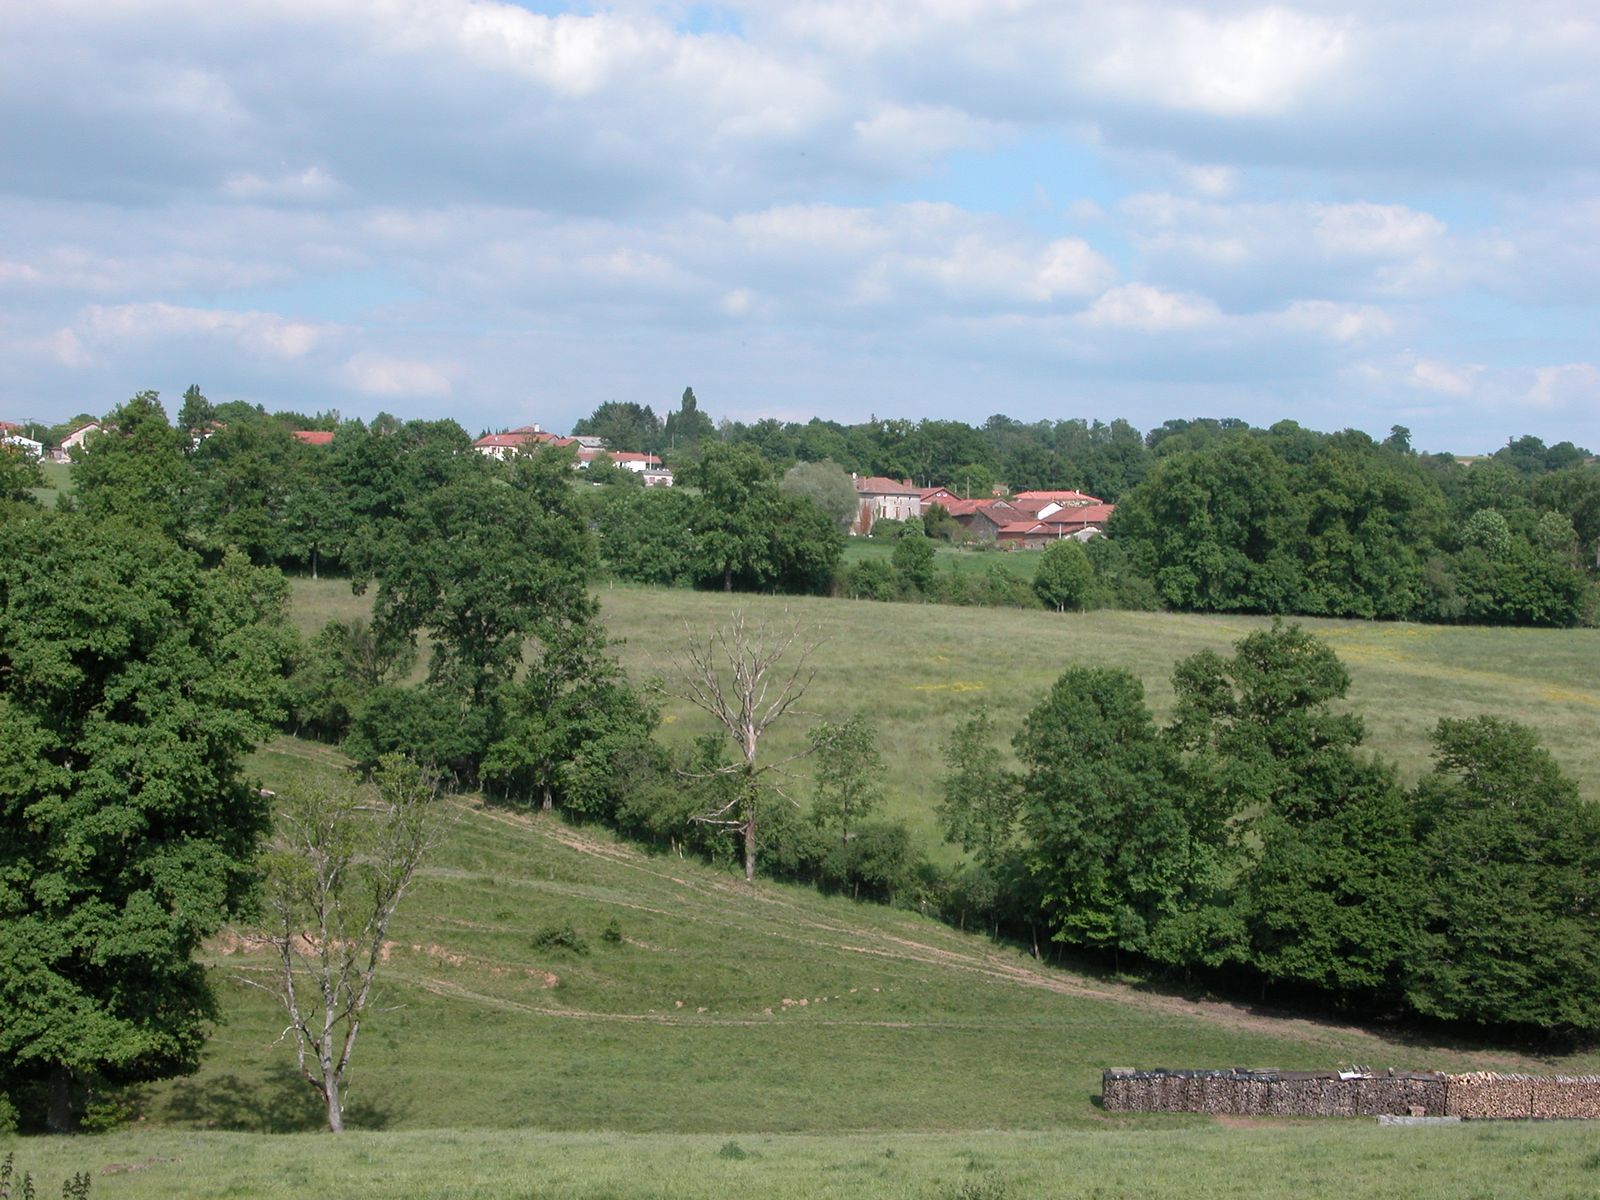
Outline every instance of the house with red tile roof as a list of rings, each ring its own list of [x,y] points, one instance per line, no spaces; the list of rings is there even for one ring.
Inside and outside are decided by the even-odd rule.
[[[325,446],[331,444],[335,436],[333,431],[318,431],[296,430],[291,434],[295,439],[304,444],[315,446]]]
[[[1104,503],[1099,498],[1074,490],[1031,490],[1017,493],[1016,500],[1038,500],[1056,503],[1065,507],[1090,505]]]
[[[883,519],[906,520],[913,516],[920,517],[923,509],[922,490],[911,484],[909,480],[899,481],[880,476],[864,477],[851,475],[857,495],[857,517],[851,528],[851,532],[860,535],[869,535],[875,522]]]

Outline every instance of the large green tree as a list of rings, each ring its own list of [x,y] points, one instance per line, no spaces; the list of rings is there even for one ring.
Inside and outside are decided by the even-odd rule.
[[[572,434],[597,436],[603,439],[609,449],[642,453],[657,453],[663,446],[663,424],[649,406],[642,406],[635,402],[608,401],[599,405],[591,415],[576,422],[572,427]]]
[[[1425,1015],[1484,1025],[1515,1025],[1557,1034],[1600,1032],[1600,809],[1585,801],[1529,728],[1499,717],[1441,720],[1435,731],[1435,771],[1416,789],[1417,831],[1424,882],[1419,894],[1423,930],[1406,979],[1407,998]]]
[[[568,479],[568,457],[557,452],[544,451],[514,460],[505,479],[483,462],[414,497],[378,534],[369,575],[357,575],[358,588],[376,578],[375,624],[385,638],[413,641],[424,630],[433,641],[429,685],[477,707],[517,671],[526,641],[540,632],[542,624],[589,620],[595,608],[585,586],[595,561],[592,540],[581,521]]]
[[[283,618],[288,595],[281,577],[230,556],[217,571],[203,572],[194,556],[146,525],[54,513],[11,524],[0,566],[0,1014],[0,1089],[48,1087],[47,1118],[54,1129],[71,1127],[89,1080],[136,1081],[192,1072],[216,1004],[204,971],[192,958],[201,940],[239,909],[251,887],[254,850],[267,825],[266,803],[242,775],[242,757],[280,713],[284,669],[293,639]]]
[[[184,434],[170,424],[155,391],[140,392],[107,416],[102,432],[88,440],[75,454],[74,480],[77,501],[86,513],[98,518],[124,518],[151,525],[170,535],[179,535],[187,528],[187,497],[192,477],[184,457],[187,444]]]
[[[1186,814],[1171,751],[1157,732],[1138,680],[1120,669],[1074,667],[1065,672],[1028,716],[1014,744],[1024,767],[1021,810],[1030,867],[1041,888],[1044,907],[1057,941],[1096,949],[1149,951],[1160,923],[1179,914],[1207,866]]]

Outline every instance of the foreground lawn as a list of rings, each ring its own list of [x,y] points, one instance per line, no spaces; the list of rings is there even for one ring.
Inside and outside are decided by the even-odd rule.
[[[975,1132],[944,1135],[859,1134],[833,1137],[564,1135],[452,1130],[399,1134],[363,1133],[275,1137],[225,1134],[125,1133],[96,1138],[33,1139],[20,1144],[18,1163],[46,1182],[40,1195],[53,1195],[60,1179],[80,1169],[94,1173],[93,1195],[107,1200],[176,1197],[394,1197],[709,1200],[752,1195],[778,1200],[841,1197],[995,1200],[1018,1197],[1106,1200],[1152,1196],[1215,1200],[1281,1200],[1285,1196],[1356,1200],[1468,1200],[1593,1197],[1600,1186],[1600,1163],[1589,1127],[1577,1123],[1388,1128],[1354,1121],[1246,1126],[1111,1123],[1093,1131],[1050,1133]]]

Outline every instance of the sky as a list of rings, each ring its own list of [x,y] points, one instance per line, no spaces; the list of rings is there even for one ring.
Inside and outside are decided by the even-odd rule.
[[[455,418],[472,432],[535,423],[560,431],[608,399],[673,409],[686,385],[715,418],[1115,419],[1143,428],[1202,414],[1385,434],[1398,423],[1421,448],[1486,452],[1523,433],[1600,448],[1600,7],[1591,0],[1176,5],[1155,0],[814,0],[578,5],[437,0],[3,0],[0,20],[0,418],[60,421],[156,388],[174,413],[184,387],[278,409]]]

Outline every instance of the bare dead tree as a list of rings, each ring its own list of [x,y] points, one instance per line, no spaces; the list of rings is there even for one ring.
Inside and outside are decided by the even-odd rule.
[[[248,940],[271,947],[277,958],[273,983],[241,980],[270,994],[282,1005],[290,1021],[282,1037],[293,1037],[299,1071],[323,1100],[330,1131],[342,1132],[348,1074],[357,1039],[367,1015],[390,924],[424,857],[441,840],[446,822],[435,779],[401,755],[381,759],[370,790],[346,784],[300,786],[280,793],[275,833],[265,858],[265,906],[270,924]]]
[[[741,835],[746,881],[753,880],[756,866],[762,774],[788,760],[764,764],[758,762],[759,744],[770,727],[794,708],[812,682],[815,672],[807,665],[818,641],[804,639],[799,624],[786,632],[774,632],[764,624],[751,628],[741,610],[734,612],[732,623],[702,637],[690,633],[685,660],[673,662],[683,682],[685,697],[716,720],[726,730],[738,750],[738,760],[729,770],[739,777],[732,798],[722,806],[693,820],[729,828]],[[793,652],[789,665],[779,666]]]

